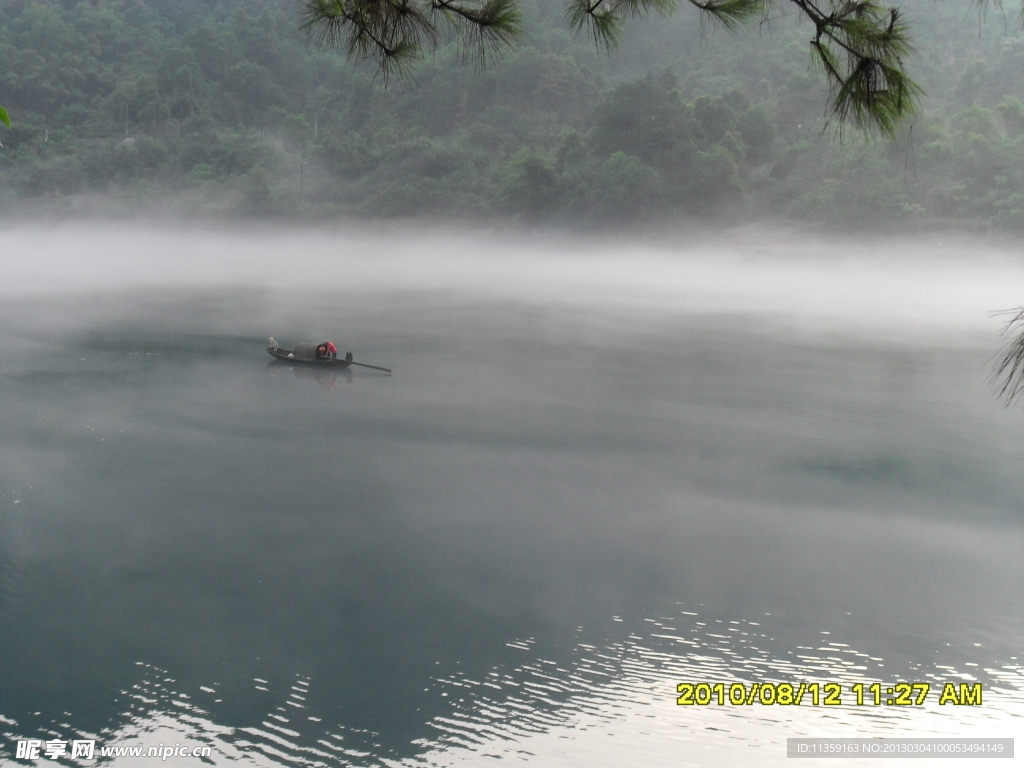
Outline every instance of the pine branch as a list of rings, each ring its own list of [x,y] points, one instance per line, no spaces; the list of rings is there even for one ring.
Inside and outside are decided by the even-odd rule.
[[[878,0],[790,0],[815,27],[810,43],[813,63],[822,71],[829,86],[829,101],[826,109],[827,123],[835,123],[839,135],[846,125],[892,137],[901,121],[912,114],[923,91],[907,74],[903,59],[912,53],[908,29],[899,9],[882,6]],[[436,47],[442,35],[454,39],[481,63],[511,44],[523,29],[518,0],[304,0],[303,28],[321,45],[345,48],[351,59],[376,61],[386,81],[392,73],[404,74],[425,49]],[[627,19],[672,14],[677,0],[567,0],[566,19],[576,33],[586,32],[600,49],[611,50],[619,43]],[[730,31],[758,16],[765,21],[779,0],[687,0],[709,18]]]

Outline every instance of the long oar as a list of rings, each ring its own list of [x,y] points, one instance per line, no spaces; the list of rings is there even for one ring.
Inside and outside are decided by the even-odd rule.
[[[350,365],[356,365],[369,368],[386,372],[390,374],[392,371],[391,369],[384,367],[361,363],[354,361],[350,361]]]

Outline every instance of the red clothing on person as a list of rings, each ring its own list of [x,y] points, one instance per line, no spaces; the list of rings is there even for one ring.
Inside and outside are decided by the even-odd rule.
[[[333,342],[327,341],[327,353],[330,357],[335,358],[337,357],[337,349]]]

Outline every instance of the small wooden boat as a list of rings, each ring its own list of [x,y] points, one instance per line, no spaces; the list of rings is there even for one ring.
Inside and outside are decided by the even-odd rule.
[[[352,353],[348,352],[344,358],[325,357],[317,353],[319,344],[312,342],[303,342],[296,344],[295,348],[290,350],[279,346],[272,338],[272,345],[267,347],[267,352],[276,359],[289,363],[329,367],[339,369],[354,365],[390,373],[392,369],[357,362],[352,359]]]

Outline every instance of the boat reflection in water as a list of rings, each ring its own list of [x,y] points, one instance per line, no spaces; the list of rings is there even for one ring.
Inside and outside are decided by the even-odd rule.
[[[328,389],[332,389],[339,379],[343,379],[347,382],[352,382],[354,375],[350,368],[329,366],[304,367],[294,366],[278,360],[273,360],[266,366],[276,374],[279,369],[290,369],[296,377],[309,381],[314,381],[318,384]]]

